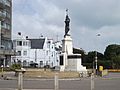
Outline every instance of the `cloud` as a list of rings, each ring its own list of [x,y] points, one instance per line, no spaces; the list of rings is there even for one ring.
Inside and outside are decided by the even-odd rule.
[[[116,43],[120,44],[119,43],[119,41],[120,35],[119,37],[120,29],[120,11],[119,13],[120,7],[120,0],[28,0],[13,0],[13,35],[19,31],[20,31],[31,37],[38,37],[42,34],[45,36],[55,39],[58,34],[59,36],[60,41],[63,38],[64,34],[64,25],[65,13],[65,9],[68,8],[69,10],[69,14],[71,21],[70,26],[71,24],[70,31],[71,35],[73,39],[74,45],[76,47],[82,48],[87,51],[98,50],[103,53],[105,48],[108,44]],[[100,32],[101,36],[98,39],[96,35]]]
[[[109,26],[113,25],[120,24],[120,11],[119,13],[120,7],[120,1],[118,0],[70,0],[72,1],[66,0],[59,0],[61,1],[51,0],[60,7],[69,8],[70,12],[75,23],[76,24],[82,26],[86,26],[92,28],[100,28],[106,25],[108,26],[109,24]]]
[[[63,34],[64,30],[63,27],[64,25],[62,19],[63,21],[64,16],[62,12],[63,12],[63,11],[59,9],[54,5],[49,3],[49,6],[48,3],[45,1],[41,2],[41,0],[35,0],[37,1],[33,3],[33,0],[29,0],[31,1],[28,3],[27,0],[23,0],[23,2],[19,2],[20,1],[18,0],[19,1],[15,3],[14,2],[13,17],[13,32],[16,32],[20,30],[20,31],[26,33],[27,31],[27,34],[31,35],[32,32],[32,36],[39,36],[41,33],[46,35],[47,36],[52,36],[50,37],[56,36],[59,32],[59,34]],[[30,5],[28,6],[22,6],[25,5],[27,2],[28,4],[26,5]],[[19,7],[17,6],[21,5],[21,7],[17,8],[15,7]],[[54,35],[48,34],[48,33],[48,32],[53,34]],[[30,13],[33,12],[35,13]],[[61,18],[61,22],[60,20]],[[30,7],[32,8],[29,8]]]

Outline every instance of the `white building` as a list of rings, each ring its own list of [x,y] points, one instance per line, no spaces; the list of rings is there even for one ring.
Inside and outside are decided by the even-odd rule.
[[[11,57],[11,61],[13,65],[13,63],[18,63],[23,65],[24,66],[28,66],[29,62],[30,54],[30,47],[31,49],[30,45],[30,41],[29,40],[25,40],[27,39],[20,34],[22,33],[18,33],[18,37],[17,35],[16,39],[13,40],[13,50],[15,50],[16,54],[16,55]]]
[[[18,37],[17,38],[13,40],[13,48],[16,52],[16,55],[14,56],[12,56],[12,64],[15,63],[19,63],[23,66],[33,66],[35,65],[39,67],[43,67],[47,65],[50,65],[48,66],[53,67],[59,65],[59,56],[60,48],[59,50],[60,46],[59,47],[60,43],[58,45],[58,42],[54,43],[52,39],[48,39],[47,37],[43,38],[45,37],[41,37],[37,39],[29,39],[28,37],[24,37],[24,36],[20,34],[22,33],[18,33]]]

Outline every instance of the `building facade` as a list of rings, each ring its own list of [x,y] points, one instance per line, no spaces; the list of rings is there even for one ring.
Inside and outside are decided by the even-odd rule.
[[[14,53],[14,51],[12,49],[12,42],[11,38],[12,28],[12,0],[0,0],[0,66],[6,66],[10,65],[10,60],[11,62],[10,58],[11,60],[11,55],[15,54]]]
[[[16,51],[16,55],[14,56],[12,56],[12,64],[17,63],[18,63],[25,67],[35,67],[33,66],[40,67],[48,66],[52,67],[60,65],[59,64],[59,55],[60,49],[58,48],[60,48],[58,43],[53,41],[53,39],[49,39],[46,37],[41,37],[36,39],[35,37],[35,39],[31,39],[27,37],[25,37],[19,33],[17,38],[13,40],[13,49]]]
[[[13,50],[17,53],[15,55],[11,57],[11,64],[21,64],[23,66],[28,66],[30,57],[30,47],[31,49],[30,45],[30,41],[25,39],[27,38],[25,37],[24,37],[20,34],[22,33],[18,33],[18,37],[17,35],[16,39],[13,40]]]

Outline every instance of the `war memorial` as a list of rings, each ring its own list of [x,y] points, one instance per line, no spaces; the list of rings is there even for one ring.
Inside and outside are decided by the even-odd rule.
[[[87,72],[86,67],[82,66],[81,59],[81,54],[73,54],[73,44],[71,36],[69,33],[70,27],[70,19],[68,15],[68,11],[66,12],[65,27],[65,32],[64,39],[62,41],[62,54],[60,56],[60,71],[72,71],[83,72]]]

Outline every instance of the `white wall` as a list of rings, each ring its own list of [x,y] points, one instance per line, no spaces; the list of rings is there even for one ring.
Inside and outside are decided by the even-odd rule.
[[[55,50],[55,46],[60,46],[56,44],[58,43],[54,43],[52,39],[49,39],[45,38],[45,40],[44,44],[43,49],[31,49],[30,42],[29,40],[25,40],[27,39],[25,38],[21,35],[20,36],[19,34],[17,38],[13,40],[13,48],[16,52],[21,51],[21,55],[19,56],[15,55],[17,56],[12,56],[12,63],[15,59],[16,61],[20,60],[22,63],[25,59],[27,61],[27,65],[31,63],[31,62],[36,63],[38,63],[38,68],[40,65],[40,61],[44,62],[43,63],[43,66],[46,65],[46,64],[52,66],[50,67],[54,66],[58,66],[59,64],[58,65],[59,61],[59,52]],[[30,44],[26,46],[21,45],[23,46],[18,46],[17,43],[17,41],[27,42]],[[23,55],[24,51],[27,51],[27,55]]]
[[[23,60],[24,61],[28,62],[26,64],[27,67],[29,63],[30,49],[30,41],[29,40],[25,40],[27,39],[21,35],[18,35],[18,37],[15,37],[17,38],[13,40],[13,49],[15,50],[16,54],[16,55],[11,57],[12,62],[13,64],[15,60],[17,62],[20,61],[22,62],[21,64],[23,65]],[[22,43],[22,45],[18,45],[17,41],[18,42],[21,41]],[[21,51],[21,55],[18,55],[18,51]],[[26,52],[26,53],[25,54],[25,52]]]

